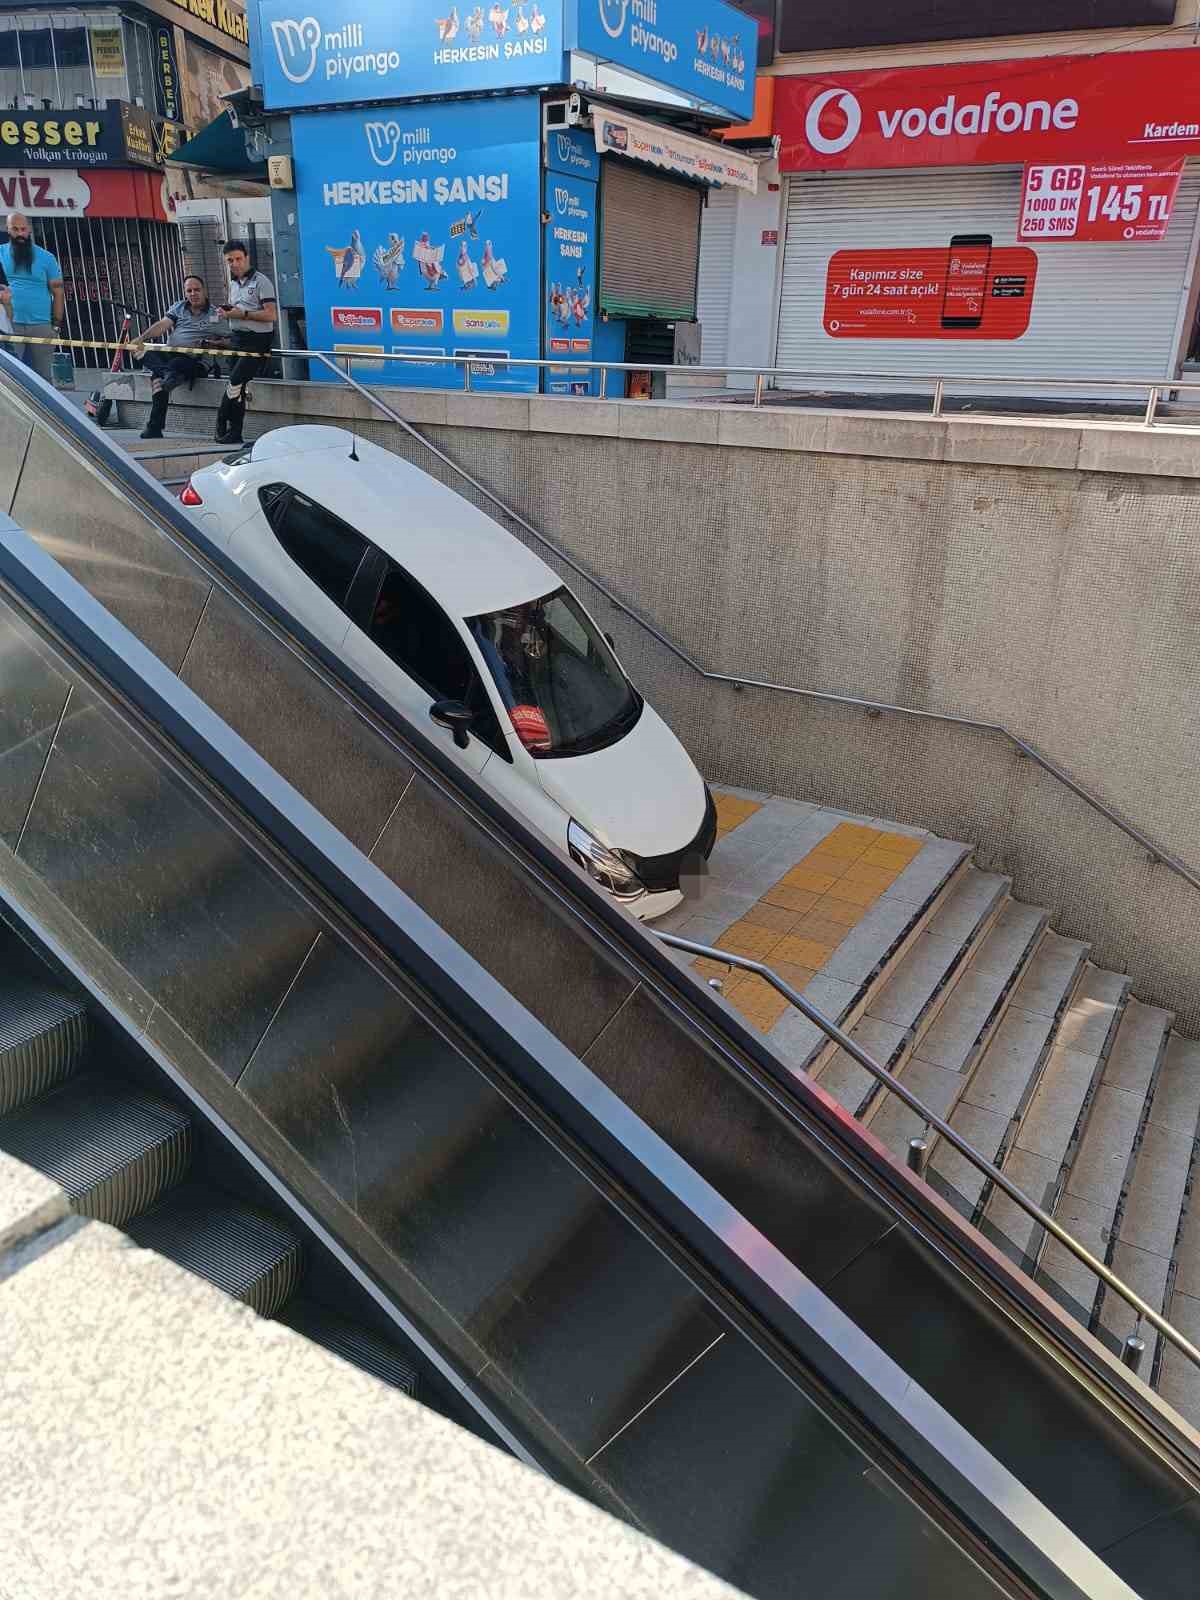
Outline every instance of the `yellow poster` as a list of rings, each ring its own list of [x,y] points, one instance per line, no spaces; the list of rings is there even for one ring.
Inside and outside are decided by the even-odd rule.
[[[125,67],[121,28],[91,28],[91,45],[94,69],[97,76],[124,76]]]

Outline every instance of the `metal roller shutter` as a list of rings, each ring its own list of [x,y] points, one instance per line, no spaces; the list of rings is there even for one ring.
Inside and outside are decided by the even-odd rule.
[[[1038,271],[1029,329],[1014,340],[835,339],[822,326],[828,261],[836,249],[946,246],[954,233],[990,233],[997,245],[1015,245],[1022,180],[1021,168],[950,169],[868,175],[794,177],[790,178],[776,365],[817,373],[858,372],[952,377],[956,374],[1074,378],[1173,377],[1177,369],[1180,315],[1200,201],[1200,171],[1193,162],[1185,171],[1165,240],[1155,243],[1058,243],[1037,246]]]
[[[603,263],[600,298],[601,309],[622,317],[654,317],[689,321],[695,318],[699,247],[701,197],[698,190],[608,158],[605,162],[603,185]]]
[[[719,367],[727,358],[733,281],[737,195],[733,190],[719,189],[711,193],[702,213],[697,302],[697,315],[701,325],[701,365]]]

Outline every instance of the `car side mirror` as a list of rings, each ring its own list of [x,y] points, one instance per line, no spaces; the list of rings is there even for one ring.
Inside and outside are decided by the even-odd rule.
[[[430,716],[434,723],[452,733],[455,745],[462,750],[469,746],[469,732],[475,720],[475,713],[461,702],[453,700],[441,700],[433,703],[430,708]]]

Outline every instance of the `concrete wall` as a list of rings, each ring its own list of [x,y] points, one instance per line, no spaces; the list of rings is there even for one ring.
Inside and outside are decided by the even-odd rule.
[[[597,573],[712,670],[1004,723],[1186,862],[1200,869],[1200,810],[1195,794],[1200,725],[1200,441],[1194,433],[1150,432],[1125,424],[1020,424],[794,411],[388,393],[442,448]],[[1092,940],[1097,960],[1132,973],[1141,998],[1174,1006],[1191,1029],[1200,1027],[1200,895],[997,736],[769,693],[706,684],[628,619],[595,601],[631,670],[712,778],[923,826],[977,844],[980,862],[1012,873],[1019,896],[1053,908],[1060,931]],[[320,413],[347,417],[365,405],[349,392],[284,385],[259,388],[259,425]],[[363,432],[429,466],[434,463],[391,423],[363,420]]]

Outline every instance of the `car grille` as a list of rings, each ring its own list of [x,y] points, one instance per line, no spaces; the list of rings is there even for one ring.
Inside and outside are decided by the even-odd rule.
[[[679,888],[681,869],[685,860],[691,856],[699,856],[707,860],[715,846],[717,825],[715,802],[706,785],[706,807],[703,822],[694,840],[680,850],[654,857],[628,857],[642,882],[651,893],[669,892]]]

